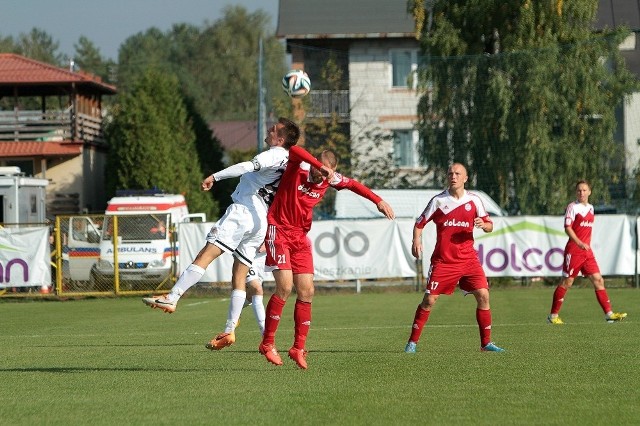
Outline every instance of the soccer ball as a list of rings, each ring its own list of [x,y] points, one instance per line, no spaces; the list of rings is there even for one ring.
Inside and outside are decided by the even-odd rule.
[[[282,80],[282,86],[284,91],[292,98],[299,98],[303,97],[309,93],[311,86],[310,77],[302,70],[291,70],[286,73]]]

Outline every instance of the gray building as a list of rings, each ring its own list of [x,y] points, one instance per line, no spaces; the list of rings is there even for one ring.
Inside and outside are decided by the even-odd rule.
[[[348,125],[354,158],[391,153],[397,172],[396,176],[418,186],[438,186],[419,159],[417,150],[418,134],[416,130],[418,95],[414,88],[414,75],[419,57],[419,45],[416,39],[413,18],[407,11],[407,3],[403,0],[353,0],[345,1],[279,0],[277,36],[284,40],[292,59],[292,67],[305,69],[313,81],[308,117],[319,117],[335,111]],[[628,68],[640,78],[640,53],[638,42],[640,31],[640,2],[625,0],[600,0],[594,31],[624,25],[634,32],[620,47]],[[627,181],[612,189],[613,197],[624,198],[633,190],[633,174],[640,159],[640,94],[631,95],[617,113],[619,128],[615,138],[625,148]],[[314,78],[331,57],[342,72],[342,86],[339,92],[326,90]],[[364,136],[379,130],[389,137],[388,145],[376,148]],[[354,169],[353,176],[359,178],[359,170]]]

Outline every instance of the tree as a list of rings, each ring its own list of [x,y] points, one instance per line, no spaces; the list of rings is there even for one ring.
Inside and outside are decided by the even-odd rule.
[[[515,203],[526,214],[555,214],[562,210],[568,197],[573,196],[573,183],[582,177],[592,181],[595,193],[608,195],[608,185],[620,179],[621,149],[614,141],[615,109],[637,85],[625,67],[617,47],[629,32],[621,29],[596,33],[591,30],[598,4],[597,0],[553,1],[548,2],[488,0],[432,0],[425,3],[413,0],[408,4],[416,19],[417,33],[423,49],[425,61],[419,68],[418,82],[422,95],[418,108],[419,128],[422,139],[421,155],[443,175],[452,160],[468,164],[471,182],[505,205]]]
[[[0,36],[0,52],[7,53],[17,53],[18,49],[14,40],[11,36],[4,37]]]
[[[315,118],[306,119],[303,125],[305,133],[305,145],[313,154],[317,154],[326,149],[331,149],[337,153],[340,160],[340,171],[346,174],[350,174],[351,168],[350,141],[348,135],[348,123],[344,123],[340,121],[337,113],[332,111],[328,117],[322,116]],[[329,54],[324,66],[321,70],[318,80],[314,85],[317,87],[323,87],[330,91],[336,91],[341,89],[343,71],[338,67],[337,62],[333,54]],[[304,107],[310,109],[313,107],[307,102]]]
[[[214,136],[212,131],[204,119],[196,109],[192,99],[185,97],[185,103],[186,109],[195,137],[195,146],[199,162],[201,176],[207,176],[224,168],[225,166],[223,162],[224,150],[219,140]],[[231,195],[235,188],[238,180],[230,179],[226,179],[216,183],[211,191],[212,196],[218,202],[219,210],[225,210],[231,203]]]
[[[304,147],[317,157],[323,150],[331,149],[337,154],[339,162],[337,169],[341,174],[351,175],[351,142],[349,138],[349,122],[341,121],[336,111],[332,111],[328,116],[323,114],[312,118],[305,118],[301,126],[304,132]],[[312,84],[314,88],[334,92],[343,88],[346,83],[343,79],[343,71],[338,65],[335,53],[331,52],[321,59],[324,64],[316,80]],[[323,217],[330,217],[334,215],[335,191],[329,191],[316,208],[316,213]],[[306,111],[313,112],[313,106],[310,101],[312,97],[307,97],[299,101],[292,102],[288,99],[290,108],[294,110],[291,115],[297,116],[295,109],[300,108]]]
[[[150,66],[165,70],[178,76],[185,95],[192,99],[195,107],[205,120],[257,120],[258,67],[259,41],[263,39],[264,57],[264,70],[269,106],[274,103],[273,98],[282,99],[284,95],[279,87],[281,77],[285,70],[285,50],[269,27],[269,16],[260,10],[249,14],[245,8],[238,6],[228,6],[220,20],[198,27],[186,24],[175,24],[166,34],[155,27],[128,38],[120,48],[119,55],[118,88],[123,89],[143,70]]]
[[[115,82],[115,69],[116,63],[112,60],[107,60],[101,55],[100,50],[96,47],[94,43],[84,36],[81,36],[78,41],[74,46],[75,51],[74,60],[75,64],[82,70],[91,73],[100,77],[103,81],[111,83]]]
[[[43,30],[34,27],[29,33],[21,33],[18,37],[17,45],[18,49],[18,53],[22,55],[38,61],[45,62],[57,66],[65,66],[67,61],[65,56],[58,52],[59,46],[59,42],[53,40],[52,36],[47,33]]]
[[[281,77],[284,73],[285,56],[283,47],[269,28],[270,18],[264,11],[257,11],[249,14],[246,9],[240,6],[226,6],[223,18],[212,24],[206,24],[197,43],[200,61],[191,64],[191,72],[199,76],[200,87],[198,103],[203,111],[207,111],[209,119],[224,120],[240,120],[255,119],[257,115],[258,68],[259,42],[263,39],[264,59],[264,72],[267,95],[284,97],[279,86]]]
[[[107,130],[107,137],[110,147],[106,170],[107,191],[112,194],[118,189],[147,189],[156,187],[169,192],[184,194],[192,211],[204,212],[213,217],[218,215],[217,205],[208,194],[199,190],[202,177],[198,163],[193,123],[189,121],[186,108],[175,76],[153,69],[149,69],[133,82],[130,90],[118,95],[118,101],[114,107],[113,120]]]
[[[168,73],[173,73],[172,66],[171,55],[172,51],[169,47],[171,46],[170,37],[157,28],[153,27],[147,30],[143,33],[136,34],[128,38],[120,47],[119,52],[117,81],[119,90],[126,91],[147,69],[151,68]]]

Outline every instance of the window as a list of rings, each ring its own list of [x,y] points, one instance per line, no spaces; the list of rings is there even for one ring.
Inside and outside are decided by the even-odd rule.
[[[394,145],[393,150],[394,165],[401,168],[417,168],[426,167],[426,164],[420,161],[417,146],[418,136],[418,132],[413,130],[393,130],[393,141]]]
[[[394,140],[394,162],[396,166],[403,167],[413,167],[414,163],[414,151],[412,133],[410,130],[397,130],[393,132]]]
[[[394,49],[390,51],[391,73],[391,81],[392,87],[396,88],[400,87],[409,88],[407,87],[415,88],[416,84],[416,75],[417,65],[421,57],[416,49]]]

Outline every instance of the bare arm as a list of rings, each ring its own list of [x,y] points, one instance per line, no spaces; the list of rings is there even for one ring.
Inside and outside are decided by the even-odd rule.
[[[201,189],[205,191],[209,191],[213,186],[215,181],[213,177],[213,175],[209,175],[202,181],[201,185]]]
[[[424,229],[414,225],[413,231],[412,248],[412,254],[416,259],[420,259],[423,251],[422,238],[422,233]]]
[[[576,234],[574,230],[570,227],[565,227],[565,233],[569,236],[570,240],[574,242],[578,247],[584,250],[589,250],[590,248],[588,244],[586,244],[579,239]]]
[[[348,178],[344,178],[343,180],[336,189],[346,188],[359,195],[371,201],[376,204],[378,210],[389,219],[395,219],[395,214],[391,206],[366,186],[354,179]]]
[[[383,214],[389,219],[393,220],[395,218],[395,214],[392,208],[386,201],[382,200],[377,203],[377,207],[379,211]]]
[[[493,223],[489,221],[485,221],[481,218],[477,216],[474,220],[474,224],[476,228],[478,228],[482,229],[485,233],[489,233],[493,231]]]

